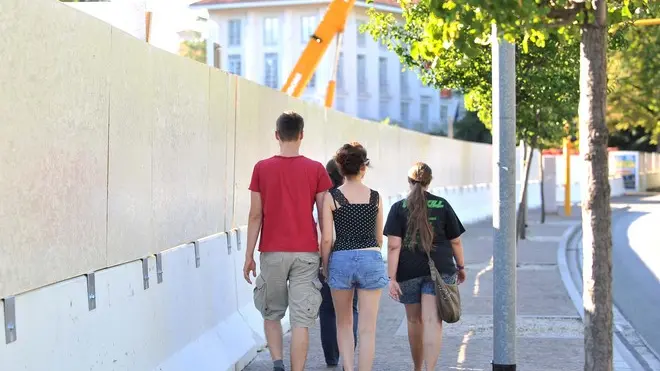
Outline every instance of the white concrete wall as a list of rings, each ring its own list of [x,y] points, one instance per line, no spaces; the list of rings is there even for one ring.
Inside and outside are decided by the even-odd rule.
[[[356,139],[365,145],[374,166],[366,181],[386,196],[395,194],[407,185],[405,175],[411,164],[422,159],[434,168],[437,186],[483,183],[491,179],[491,146],[431,136],[363,120],[308,103],[151,46],[91,16],[53,0],[3,0],[0,21],[11,33],[0,39],[0,48],[13,52],[0,54],[0,86],[9,88],[0,89],[0,115],[5,118],[0,128],[0,168],[0,297],[11,296],[94,271],[121,264],[245,224],[249,203],[248,183],[254,163],[277,152],[273,131],[275,118],[284,110],[296,110],[306,118],[303,154],[325,163],[342,144]],[[50,58],[33,57],[47,54]]]
[[[660,153],[640,153],[639,163],[640,181],[640,189],[643,190],[656,189],[660,188]]]

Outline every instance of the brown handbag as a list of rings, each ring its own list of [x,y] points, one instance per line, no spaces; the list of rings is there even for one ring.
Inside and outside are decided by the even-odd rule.
[[[461,311],[460,291],[457,284],[449,284],[445,283],[435,265],[428,251],[427,254],[431,277],[434,283],[438,318],[447,323],[454,323],[460,321]]]

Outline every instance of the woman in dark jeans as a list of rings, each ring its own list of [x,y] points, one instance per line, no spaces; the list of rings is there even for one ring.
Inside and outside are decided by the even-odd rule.
[[[330,289],[324,277],[319,272],[319,277],[323,285],[321,290],[322,298],[319,315],[320,319],[321,337],[322,346],[327,366],[336,366],[339,361],[339,349],[337,339],[337,333],[335,312]],[[333,188],[337,188],[343,184],[344,180],[333,158],[326,164],[326,169],[333,183]],[[353,301],[353,330],[356,346],[357,344],[358,318],[358,304],[357,306],[358,295],[355,293]]]

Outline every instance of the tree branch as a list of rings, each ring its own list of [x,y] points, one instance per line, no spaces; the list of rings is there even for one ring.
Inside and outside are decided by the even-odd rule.
[[[573,0],[568,7],[562,8],[556,8],[552,9],[548,12],[547,17],[556,22],[552,22],[553,25],[565,25],[572,24],[575,20],[577,16],[585,7],[584,2],[580,2]]]

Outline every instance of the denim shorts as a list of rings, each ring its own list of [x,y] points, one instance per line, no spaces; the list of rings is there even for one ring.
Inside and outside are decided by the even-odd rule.
[[[435,296],[435,286],[433,281],[430,276],[425,276],[399,282],[399,285],[402,293],[399,298],[399,301],[404,304],[416,304],[421,303],[421,295],[423,294]],[[443,281],[448,284],[457,284],[457,274],[441,274]]]
[[[338,290],[350,290],[355,288],[369,290],[374,290],[381,289],[388,285],[389,281],[384,261],[380,251],[355,249],[357,250],[345,250],[332,252],[330,256],[328,269],[329,275],[328,284],[331,289]]]

